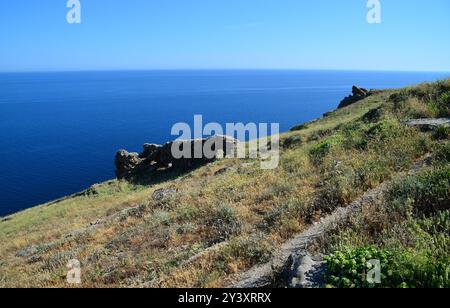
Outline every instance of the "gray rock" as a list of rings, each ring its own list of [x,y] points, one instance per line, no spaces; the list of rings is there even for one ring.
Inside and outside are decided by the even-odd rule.
[[[162,189],[159,189],[155,191],[152,195],[152,199],[157,202],[160,202],[168,199],[172,197],[178,192],[176,189],[172,188],[166,188]]]
[[[310,255],[291,255],[288,261],[287,266],[284,272],[284,276],[286,281],[286,285],[290,288],[311,288],[320,287],[323,283],[322,278],[325,271],[325,265],[321,258],[317,259],[313,259]]]
[[[417,127],[423,130],[431,130],[437,127],[446,125],[450,125],[450,119],[448,118],[440,118],[438,119],[413,119],[406,122],[407,125],[413,127]]]

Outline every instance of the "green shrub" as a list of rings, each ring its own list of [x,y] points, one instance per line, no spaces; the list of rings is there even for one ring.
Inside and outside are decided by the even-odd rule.
[[[446,125],[441,125],[443,126],[438,126],[433,132],[433,138],[437,140],[443,140],[450,139],[450,126]]]
[[[391,189],[389,193],[391,202],[398,206],[402,206],[406,204],[411,203],[412,208],[415,215],[429,215],[441,211],[450,209],[450,164],[436,170],[426,172],[420,175],[409,177],[401,182],[397,182]],[[406,211],[405,207],[402,211]]]
[[[449,275],[450,268],[447,258],[434,258],[428,254],[423,254],[410,250],[398,250],[394,251],[369,247],[361,248],[347,248],[325,257],[327,265],[326,281],[334,287],[343,288],[368,288],[377,287],[381,288],[385,287],[392,288],[445,288],[450,286]],[[381,267],[381,280],[379,284],[367,282],[367,273],[372,269],[372,265],[368,261],[371,260],[379,260]]]
[[[386,287],[411,288],[446,288],[450,287],[449,275],[450,271],[448,257],[444,258],[434,258],[428,253],[418,253],[413,250],[404,250],[396,253],[393,257],[391,263],[387,265],[388,278],[382,285]]]
[[[402,132],[402,129],[399,124],[398,121],[394,120],[383,120],[370,128],[367,132],[367,137],[371,139],[375,139],[382,140],[392,139],[399,136]]]
[[[450,92],[446,92],[441,94],[441,95],[431,102],[432,107],[435,109],[439,117],[449,117],[450,115]]]
[[[371,260],[379,260],[381,267],[381,282],[385,281],[386,277],[386,273],[385,270],[392,258],[392,254],[390,252],[383,250],[379,250],[373,247],[355,249],[347,248],[325,257],[327,268],[326,279],[328,283],[337,288],[362,288],[375,287],[378,285],[370,284],[367,280],[367,273],[372,269],[372,265],[368,262]]]
[[[436,164],[446,164],[450,163],[450,142],[446,142],[438,145],[433,154],[433,163]]]
[[[367,160],[361,168],[359,168],[355,171],[357,179],[356,178],[355,184],[356,188],[358,185],[364,191],[368,189],[371,189],[379,185],[387,179],[389,178],[392,172],[385,162],[381,160]]]
[[[307,141],[309,142],[313,141],[317,141],[323,138],[330,136],[334,131],[333,129],[320,129],[315,131],[309,136],[309,137]]]
[[[429,234],[433,235],[437,235],[441,233],[448,233],[450,230],[450,212],[449,210],[445,210],[432,217],[423,219],[418,222],[420,228]]]
[[[321,141],[310,150],[310,158],[312,159],[313,163],[320,163],[325,156],[329,154],[329,153],[333,147],[342,143],[344,139],[343,135],[339,134],[335,134],[335,135],[329,137]]]
[[[356,122],[351,124],[350,124],[343,127],[343,131],[344,137],[343,146],[345,149],[349,149],[366,150],[369,140],[364,132],[367,130],[367,126],[361,122]]]
[[[397,105],[407,100],[409,96],[409,94],[405,91],[400,91],[402,92],[394,93],[391,96],[390,94],[389,101],[393,103],[395,104],[393,105]]]

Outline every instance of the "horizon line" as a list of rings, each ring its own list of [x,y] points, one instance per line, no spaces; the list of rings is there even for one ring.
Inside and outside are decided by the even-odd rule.
[[[29,70],[7,71],[0,71],[0,74],[27,74],[37,73],[35,74],[44,73],[84,73],[107,72],[148,72],[157,71],[161,72],[168,71],[166,72],[175,71],[325,71],[348,72],[376,72],[409,73],[450,73],[450,70],[406,70],[384,69],[332,69],[320,68],[316,69],[312,68],[149,68],[147,69],[84,69],[76,70],[78,69],[58,70]]]

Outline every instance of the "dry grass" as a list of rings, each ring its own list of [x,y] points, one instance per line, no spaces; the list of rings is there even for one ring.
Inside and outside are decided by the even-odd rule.
[[[309,123],[302,129],[281,135],[281,141],[298,136],[300,141],[282,149],[280,168],[271,171],[261,170],[258,161],[251,165],[239,160],[221,160],[174,179],[157,185],[139,186],[117,181],[99,184],[94,193],[70,198],[53,204],[36,207],[11,216],[8,220],[0,222],[0,286],[43,287],[68,287],[65,278],[67,260],[77,258],[82,262],[83,287],[153,286],[170,287],[217,287],[226,285],[230,276],[267,260],[276,247],[337,206],[349,203],[367,190],[376,186],[397,172],[408,168],[412,161],[442,142],[427,134],[405,127],[401,121],[410,109],[396,106],[390,99],[395,90],[382,92],[346,108],[333,112],[326,117]],[[179,192],[165,200],[155,202],[151,197],[155,189],[173,187]],[[409,99],[408,106],[424,114],[430,109],[428,101]],[[362,116],[379,107],[384,111],[381,117],[371,121],[364,120]],[[15,254],[28,247],[36,247],[37,253],[21,258]],[[215,173],[225,168],[225,172]]]

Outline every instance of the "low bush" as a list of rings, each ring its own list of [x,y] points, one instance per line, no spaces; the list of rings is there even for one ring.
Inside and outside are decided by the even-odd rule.
[[[344,140],[344,136],[341,134],[336,134],[334,135],[329,137],[321,141],[310,150],[310,157],[313,163],[318,164],[322,161],[325,156],[328,155],[332,148],[337,145],[341,144]]]
[[[444,142],[446,143],[439,144],[437,145],[433,155],[433,163],[438,165],[445,164],[449,164],[450,162],[450,142]]]
[[[450,268],[446,259],[442,258],[434,258],[426,254],[421,254],[411,250],[386,250],[373,247],[365,247],[361,248],[347,248],[325,257],[327,265],[326,281],[332,286],[340,288],[371,288],[375,287],[414,288],[448,288],[450,284],[449,276]],[[373,269],[372,264],[367,262],[370,260],[376,260],[380,262],[380,273],[381,279],[379,283],[367,280],[368,272]]]
[[[233,239],[225,249],[223,256],[224,256],[226,262],[240,260],[250,266],[256,264],[268,262],[272,256],[274,251],[274,247],[263,235],[257,234],[255,235],[244,236]]]
[[[210,245],[211,245],[227,240],[233,236],[241,233],[241,229],[242,225],[236,212],[233,208],[228,205],[222,205],[207,215],[206,227],[208,231],[208,241]]]
[[[446,125],[448,126],[438,126],[433,132],[433,138],[437,140],[445,140],[450,139],[450,126]]]
[[[398,207],[404,207],[400,209],[397,209],[407,214],[405,204],[411,204],[412,208],[413,214],[417,216],[434,214],[441,211],[450,209],[450,164],[436,170],[428,171],[420,175],[409,177],[406,179],[396,183],[392,188],[389,193],[390,202]]]

